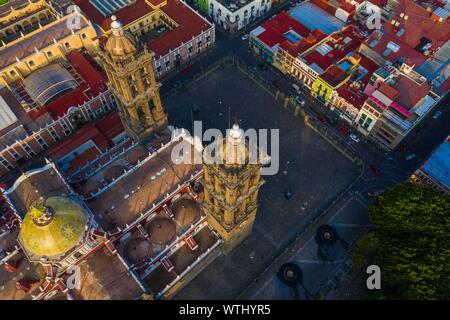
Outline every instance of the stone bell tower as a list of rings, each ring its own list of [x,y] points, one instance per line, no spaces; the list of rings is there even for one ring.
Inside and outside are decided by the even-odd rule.
[[[145,45],[138,42],[131,34],[124,30],[122,24],[112,15],[111,33],[105,43],[100,46],[98,53],[103,62],[103,65],[108,77],[110,85],[118,99],[118,110],[122,121],[127,132],[134,140],[139,141],[163,130],[167,125],[167,117],[162,106],[159,92],[160,84],[156,82],[152,61],[153,61],[154,54],[148,51]]]
[[[235,124],[232,129],[228,131],[226,138],[215,142],[205,148],[203,158],[205,172],[204,177],[205,192],[202,206],[210,226],[220,234],[224,241],[224,249],[227,254],[245,239],[251,232],[256,215],[258,191],[264,182],[261,178],[261,170],[262,164],[259,158],[260,150],[249,146],[249,142],[245,139],[243,130]],[[257,152],[257,161],[251,161]]]

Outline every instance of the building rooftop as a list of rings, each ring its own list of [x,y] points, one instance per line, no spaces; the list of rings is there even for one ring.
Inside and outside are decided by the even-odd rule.
[[[167,0],[167,4],[164,5],[160,0],[151,0],[152,5],[162,5],[160,8],[162,12],[171,18],[177,24],[174,28],[162,33],[148,42],[148,47],[155,53],[156,57],[162,56],[168,53],[182,44],[191,41],[193,37],[198,35],[202,32],[210,29],[212,25],[198,14],[182,2],[177,0]],[[136,0],[135,2],[113,13],[125,27],[129,24],[148,14],[154,10],[146,3],[146,0]],[[102,30],[106,32],[110,30],[111,17],[106,17],[91,4],[90,0],[76,0],[74,1],[89,18],[95,23],[100,26]]]
[[[114,254],[105,246],[89,256],[79,264],[80,270],[80,275],[83,280],[82,285],[80,290],[71,290],[71,294],[78,300],[130,300],[138,298],[143,294],[143,290],[138,283],[129,273],[127,266],[123,263],[121,259],[117,254]]]
[[[318,29],[313,31],[309,29],[283,11],[252,31],[252,34],[255,36],[269,48],[273,48],[277,46],[281,47],[295,57],[326,37],[326,35]]]
[[[20,42],[15,41],[10,43],[5,47],[0,48],[0,70],[12,64],[16,63],[16,59],[22,59],[32,54],[37,50],[43,49],[54,42],[54,39],[59,40],[71,35],[72,31],[67,26],[67,20],[71,16],[67,16],[56,22],[46,26],[30,35],[26,35],[26,39],[20,39]],[[89,24],[83,16],[80,21],[82,29]]]
[[[394,35],[377,30],[372,33],[365,41],[365,44],[380,55],[386,60],[392,63],[396,62],[401,59],[407,59],[411,61],[415,66],[418,66],[424,62],[427,58],[420,52],[411,47],[400,39],[400,38]]]
[[[349,77],[349,74],[345,72],[342,68],[337,65],[332,65],[319,77],[322,79],[333,87],[335,87],[341,83],[348,77]]]
[[[96,170],[95,174],[78,183],[76,189],[85,199],[89,199],[88,205],[95,214],[97,219],[105,230],[112,230],[118,227],[123,229],[143,213],[152,208],[153,204],[159,200],[167,193],[173,191],[180,184],[189,179],[190,175],[201,169],[201,165],[189,164],[172,164],[172,149],[180,143],[184,143],[182,138],[167,143],[155,153],[159,146],[136,146],[100,170]]]
[[[326,11],[315,4],[311,2],[302,2],[301,4],[293,8],[289,11],[289,15],[311,30],[319,29],[324,33],[328,35],[346,26],[344,23],[333,15],[335,12],[331,13]]]
[[[444,185],[448,188],[450,188],[450,136],[444,142],[431,156],[426,162],[423,166],[423,171],[435,180],[440,183]]]
[[[425,9],[413,1],[407,0],[398,0],[398,4],[393,10],[394,14],[390,21],[383,24],[383,30],[391,35],[395,35],[411,48],[416,48],[421,42],[423,38],[431,42],[433,47],[437,49],[450,39],[450,25],[447,21],[437,22],[432,19],[432,13],[430,13]],[[392,23],[394,20],[394,26]],[[407,17],[405,21],[405,16]]]
[[[350,25],[341,31],[337,32],[332,35],[333,39],[323,43],[314,50],[302,57],[308,64],[317,66],[323,70],[325,70],[329,67],[357,49],[360,45],[363,39],[362,35],[356,31],[355,27]]]

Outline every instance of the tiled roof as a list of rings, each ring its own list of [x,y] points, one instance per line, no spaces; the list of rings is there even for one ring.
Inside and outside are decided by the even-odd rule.
[[[396,35],[386,34],[375,31],[374,34],[365,41],[365,44],[370,48],[379,54],[385,59],[393,63],[397,61],[401,58],[408,59],[417,66],[423,63],[427,58],[420,52],[416,50],[404,42],[398,37]],[[400,47],[396,52],[388,49],[388,44],[393,43]]]
[[[430,89],[430,85],[426,83],[420,85],[416,83],[412,80],[405,76],[401,76],[397,81],[394,86],[396,90],[398,90],[399,94],[396,100],[400,105],[407,109],[411,109],[422,99],[426,96]]]
[[[446,22],[438,23],[435,22],[427,11],[419,5],[410,0],[398,0],[399,4],[394,8],[395,16],[389,21],[383,24],[384,31],[395,36],[399,29],[403,29],[405,30],[404,34],[400,37],[402,41],[414,49],[420,42],[421,38],[425,37],[433,42],[433,46],[437,48],[450,39],[450,24]],[[400,23],[400,25],[396,28],[391,24],[392,19]],[[406,21],[399,16],[403,13],[409,17]]]
[[[46,108],[54,119],[56,119],[64,115],[70,107],[81,105],[90,100],[92,96],[97,96],[102,91],[106,90],[106,79],[102,72],[95,68],[90,60],[89,56],[78,51],[72,51],[66,56],[71,65],[84,80],[77,89],[71,91],[47,105]]]
[[[352,104],[355,108],[360,109],[361,109],[364,103],[367,99],[367,97],[363,92],[362,90],[357,89],[353,88],[351,83],[347,83],[339,87],[337,91],[339,96],[344,99],[348,102]]]
[[[48,46],[53,43],[54,39],[59,40],[71,35],[71,30],[67,26],[66,18],[48,27],[46,27],[38,32],[16,44],[13,43],[4,49],[0,49],[0,68],[4,68],[16,62],[16,57],[22,59],[34,53],[36,49],[40,50]],[[82,18],[82,28],[88,25]]]
[[[338,85],[343,81],[349,76],[343,69],[336,65],[332,65],[319,77],[322,79],[333,87],[335,87]]]
[[[162,7],[162,11],[166,14],[178,24],[178,27],[162,34],[157,38],[153,40],[148,44],[150,49],[155,53],[156,57],[167,54],[169,50],[179,47],[182,43],[186,43],[196,36],[210,29],[212,26],[208,21],[201,17],[186,5],[177,0],[167,0],[167,6]]]
[[[316,64],[325,71],[329,66],[338,61],[344,57],[349,53],[354,51],[360,46],[363,36],[355,32],[353,26],[349,26],[341,32],[335,33],[331,36],[339,38],[338,44],[342,45],[342,47],[337,49],[335,45],[332,41],[328,41],[317,48],[313,51],[304,56],[305,61],[310,64]]]
[[[260,26],[264,31],[258,34],[257,38],[267,46],[271,48],[278,45],[293,56],[296,56],[306,50],[319,41],[327,36],[319,30],[312,31],[283,11]],[[291,30],[300,36],[302,38],[296,42],[289,41],[285,34]]]
[[[179,25],[173,29],[160,34],[157,38],[151,40],[148,44],[149,48],[154,52],[157,57],[167,54],[170,50],[178,47],[183,43],[190,41],[195,36],[199,35],[202,31],[206,31],[212,27],[210,23],[196,13],[182,2],[178,0],[167,0],[167,4],[161,7],[162,11]],[[154,10],[147,4],[145,0],[138,0],[133,4],[128,6],[114,13],[119,21],[125,26],[135,21],[148,14]],[[89,18],[106,32],[110,29],[110,25],[112,21],[110,17],[105,17],[87,0],[76,0],[74,1]],[[162,4],[161,0],[152,0],[151,4]]]

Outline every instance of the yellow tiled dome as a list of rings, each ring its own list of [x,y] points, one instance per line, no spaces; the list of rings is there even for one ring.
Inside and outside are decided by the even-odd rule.
[[[113,22],[112,22],[111,26],[112,34],[108,39],[106,43],[106,48],[109,53],[115,56],[125,56],[132,53],[136,52],[136,45],[135,41],[130,34],[124,31],[122,25],[115,16],[111,16]]]
[[[50,197],[44,203],[32,206],[23,221],[20,233],[19,241],[30,257],[41,257],[54,258],[63,255],[73,248],[83,239],[86,222],[86,216],[83,208],[73,200],[63,197]]]

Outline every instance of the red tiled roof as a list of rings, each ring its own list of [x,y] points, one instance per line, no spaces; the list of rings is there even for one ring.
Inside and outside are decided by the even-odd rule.
[[[186,43],[196,36],[208,30],[212,27],[211,24],[201,17],[191,9],[180,1],[176,0],[167,0],[167,5],[162,7],[162,11],[166,14],[178,24],[178,27],[162,34],[158,38],[151,40],[148,45],[151,50],[155,53],[156,57],[167,54],[172,49],[179,47],[182,43]]]
[[[286,51],[293,56],[296,56],[309,48],[314,44],[326,37],[326,34],[317,29],[311,32],[312,31],[283,11],[260,26],[266,30],[257,36],[258,39],[269,47],[273,47],[277,44]],[[295,43],[291,42],[284,36],[287,31],[292,30],[301,36],[302,38]]]
[[[429,91],[431,87],[426,83],[419,85],[412,80],[405,76],[401,76],[395,84],[395,88],[399,93],[396,102],[400,104],[403,107],[409,110],[415,106],[420,100],[426,96]]]
[[[94,124],[87,124],[73,133],[73,134],[61,142],[51,147],[47,150],[47,154],[54,160],[58,160],[93,138],[100,133]]]
[[[312,3],[324,10],[333,15],[335,15],[337,8],[337,7],[332,4],[327,0],[311,0]]]
[[[319,77],[322,79],[333,87],[335,87],[338,85],[343,81],[349,76],[343,69],[336,65],[332,65]]]
[[[113,139],[115,137],[120,134],[124,131],[124,128],[120,118],[118,112],[112,112],[104,118],[97,123],[96,126],[101,133],[109,140]]]
[[[419,5],[410,0],[398,0],[399,4],[394,9],[395,14],[393,19],[400,23],[400,24],[397,30],[391,23],[392,19],[389,21],[383,24],[383,30],[398,38],[396,35],[397,31],[402,28],[406,31],[400,38],[403,42],[412,48],[414,48],[419,45],[421,37],[425,37],[432,41],[434,47],[438,47],[444,44],[448,40],[450,39],[450,23],[447,22],[437,23],[431,19],[431,14]],[[400,16],[401,12],[408,16],[408,20],[401,19]]]
[[[106,80],[103,74],[94,67],[86,55],[78,51],[73,51],[66,55],[71,65],[84,80],[76,90],[73,90],[47,105],[46,108],[52,117],[52,118],[57,119],[65,114],[70,107],[80,105],[89,100],[93,96],[97,96],[102,91],[106,89]]]
[[[427,58],[421,53],[402,41],[401,39],[394,35],[388,34],[383,35],[375,46],[371,46],[372,41],[374,41],[374,37],[369,37],[365,42],[367,46],[382,56],[387,60],[393,63],[397,61],[401,58],[409,59],[412,63],[418,66],[424,62]],[[388,43],[391,41],[400,46],[400,49],[396,52],[392,51],[389,55],[385,56],[382,54],[386,51]]]
[[[334,43],[331,41],[325,42],[334,49],[324,56],[316,50],[313,51],[304,56],[305,61],[310,64],[314,64],[314,63],[324,70],[325,70],[331,65],[341,59],[349,53],[357,49],[360,45],[363,39],[362,35],[356,32],[356,27],[350,25],[345,29],[341,32],[333,33],[332,36],[334,39],[340,38],[339,42],[344,46],[340,49],[336,48]],[[352,39],[349,43],[345,44],[342,41],[347,37]]]
[[[53,159],[57,160],[63,157],[88,141],[92,140],[100,150],[105,151],[113,145],[112,139],[124,131],[123,125],[117,112],[115,111],[105,117],[99,120],[95,123],[90,123],[77,130],[71,135],[61,142],[49,148],[47,152]]]
[[[343,85],[337,90],[339,96],[344,99],[348,102],[352,104],[353,106],[359,110],[361,109],[364,103],[367,99],[367,97],[363,92],[362,90],[356,90],[352,88],[351,83],[347,83]]]
[[[136,0],[134,3],[114,13],[117,17],[119,21],[126,25],[138,19],[147,14],[153,10],[146,2],[145,0]],[[102,14],[87,0],[74,0],[74,3],[79,6],[82,12],[84,12],[87,17],[102,28],[102,30],[107,31],[110,29],[110,25],[112,21],[110,17],[106,17]]]
[[[178,47],[183,43],[190,41],[195,36],[199,35],[202,31],[206,31],[212,27],[212,25],[179,0],[166,0],[167,4],[161,7],[162,11],[179,25],[171,30],[163,33],[148,43],[148,47],[154,52],[157,57],[167,54],[170,50]],[[128,6],[114,13],[120,22],[125,26],[141,18],[154,10],[147,4],[145,0],[137,0],[134,4]],[[89,18],[106,32],[110,29],[111,17],[105,17],[87,0],[73,0]],[[155,5],[161,4],[165,1],[159,0],[151,0],[150,2]]]
[[[382,83],[378,89],[378,91],[379,91],[385,95],[387,97],[392,100],[395,100],[399,93],[398,90],[391,86],[385,83]]]

